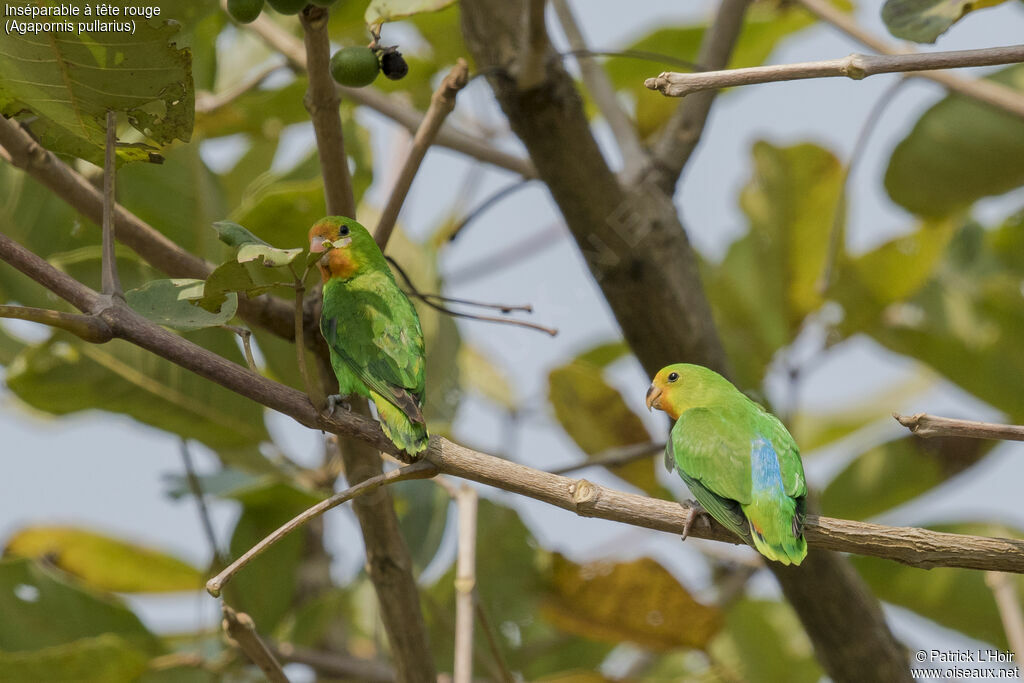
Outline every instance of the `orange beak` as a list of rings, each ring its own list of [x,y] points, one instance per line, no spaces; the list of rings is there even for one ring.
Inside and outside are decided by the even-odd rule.
[[[653,408],[661,409],[660,402],[660,398],[662,394],[662,389],[653,384],[651,384],[646,393],[645,402],[650,411]]]

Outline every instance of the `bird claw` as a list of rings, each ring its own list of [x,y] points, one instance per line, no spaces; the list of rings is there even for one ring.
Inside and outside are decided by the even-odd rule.
[[[345,399],[348,398],[339,394],[334,394],[327,397],[327,403],[326,412],[328,416],[333,416],[334,412],[339,405],[347,412],[351,412],[352,410],[351,404]]]
[[[693,500],[687,500],[686,504],[688,508],[681,540],[685,541],[688,537],[692,529],[694,524],[698,519],[704,522],[704,524],[710,528],[710,521],[707,516],[707,511],[697,502]]]

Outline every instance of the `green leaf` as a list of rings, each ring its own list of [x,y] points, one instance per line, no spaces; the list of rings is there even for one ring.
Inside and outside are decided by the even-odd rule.
[[[16,533],[9,539],[4,552],[11,555],[45,560],[82,580],[86,584],[99,590],[132,593],[188,591],[199,589],[203,582],[201,573],[189,564],[161,552],[115,539],[80,528],[57,526],[30,526]]]
[[[431,563],[440,547],[446,529],[451,499],[445,490],[430,482],[411,481],[396,483],[390,487],[395,503],[395,507],[402,535],[406,540],[417,571],[421,571]]]
[[[882,9],[882,18],[890,33],[896,37],[921,43],[934,43],[938,36],[942,34],[971,11],[1000,4],[1006,0],[887,0]]]
[[[261,185],[247,189],[248,198],[232,214],[232,220],[248,227],[252,234],[266,243],[277,245],[306,245],[308,241],[308,231],[315,222],[326,215],[322,180],[318,178],[297,180],[283,180],[269,179]]]
[[[230,297],[237,297],[237,293],[244,293],[251,298],[294,283],[295,279],[289,271],[278,269],[270,265],[263,265],[260,260],[251,260],[243,263],[236,260],[231,260],[220,265],[209,275],[202,289],[195,292],[189,300],[208,312],[221,311]]]
[[[153,281],[139,288],[126,291],[125,295],[128,305],[134,310],[148,319],[161,325],[181,330],[192,330],[223,325],[232,319],[237,311],[238,301],[236,294],[229,294],[219,311],[211,313],[191,302],[203,294],[204,281],[195,279],[165,279]]]
[[[939,437],[924,439],[914,436],[907,436],[873,448],[860,455],[832,480],[820,497],[823,514],[840,518],[860,520],[866,519],[913,499],[981,461],[992,449],[994,442],[972,439]]]
[[[253,234],[241,225],[227,221],[220,221],[213,224],[221,241],[236,248],[236,260],[240,263],[256,262],[267,267],[280,267],[290,264],[304,251],[302,247],[287,249],[276,248]]]
[[[562,630],[595,640],[602,640],[615,644],[625,641],[634,643],[648,650],[665,651],[680,648],[704,649],[722,626],[722,616],[718,609],[696,601],[685,587],[654,559],[644,557],[628,562],[615,563],[602,561],[579,565],[556,553],[552,558],[551,579],[540,609],[546,618]]]
[[[640,417],[629,408],[621,394],[604,380],[601,367],[578,358],[568,364],[554,369],[548,375],[548,398],[563,429],[587,456],[595,456],[609,449],[647,443],[652,440]],[[608,468],[615,474],[653,496],[666,497],[666,492],[656,480],[656,459],[652,457]]]
[[[785,147],[777,147],[762,141],[753,146],[754,173],[751,180],[741,193],[740,204],[750,223],[749,233],[733,243],[722,263],[715,265],[705,262],[702,271],[717,323],[734,368],[739,386],[759,387],[766,369],[778,349],[788,344],[798,333],[806,316],[819,308],[823,302],[820,286],[826,263],[830,229],[839,201],[843,175],[840,163],[830,151],[809,143]]]
[[[157,640],[121,601],[111,596],[93,593],[58,570],[25,558],[0,560],[0,611],[4,616],[0,621],[0,651],[20,652],[67,644],[80,639],[110,633],[122,636],[136,648],[152,654],[160,650]]]
[[[941,625],[1006,650],[1008,645],[1000,616],[990,588],[986,585],[984,572],[944,567],[922,570],[879,558],[851,556],[851,561],[874,593],[883,601],[906,608]],[[1020,530],[989,524],[961,524],[927,526],[935,531],[1022,539],[1024,535]],[[1014,574],[1018,596],[1024,596],[1024,578]],[[1019,599],[1020,608],[1024,609],[1024,600]]]
[[[7,387],[27,404],[39,410],[57,415],[100,409],[128,415],[141,422],[186,438],[193,438],[216,450],[236,466],[265,472],[275,470],[254,448],[270,438],[263,421],[262,406],[134,345],[117,339],[102,345],[83,343],[70,335],[59,333],[44,343],[27,347],[10,366],[6,378]],[[231,334],[227,331],[211,329],[185,333],[186,338],[239,364],[244,362]]]
[[[793,683],[813,683],[822,679],[822,673],[815,660],[812,646],[792,608],[784,602],[742,599],[730,606],[726,616],[726,624],[719,637],[711,643],[710,654],[715,664],[726,672],[724,680],[742,680],[751,683],[773,683],[778,680]]]
[[[133,681],[147,669],[147,657],[130,642],[112,633],[95,636],[31,651],[13,652],[0,651],[0,668],[5,680],[21,683],[48,683],[59,680],[81,683],[107,683],[111,681]]]
[[[126,160],[147,159],[152,145],[163,145],[175,140],[190,140],[194,116],[194,97],[190,53],[174,44],[179,27],[178,22],[132,20],[122,16],[108,18],[116,23],[132,22],[128,30],[64,31],[41,34],[7,33],[4,52],[0,52],[0,113],[9,117],[28,111],[40,118],[32,127],[45,146],[59,153],[73,154],[101,164],[105,147],[106,111],[124,112],[135,129],[148,143],[119,149],[119,156]],[[114,0],[109,4],[121,8],[138,6],[131,0]],[[55,0],[40,0],[36,5],[44,7],[60,6]],[[79,18],[67,25],[91,19]]]
[[[209,112],[198,112],[196,118],[196,132],[206,139],[243,133],[276,139],[285,126],[310,120],[302,101],[309,83],[305,77],[299,77],[286,85],[276,89],[251,89],[232,101]]]
[[[993,107],[959,95],[950,95],[926,111],[917,122],[910,134],[897,145],[891,156],[885,177],[885,187],[893,201],[915,214],[935,217],[954,213],[964,209],[980,198],[1002,194],[1024,184],[1024,120]],[[1002,70],[987,78],[1024,94],[1024,65],[1017,65]]]
[[[421,13],[437,11],[453,4],[456,0],[371,0],[365,11],[364,18],[367,25],[376,25]]]
[[[588,363],[602,369],[630,353],[629,347],[625,341],[621,341],[609,342],[597,345],[590,349],[578,355],[577,359],[582,362]]]

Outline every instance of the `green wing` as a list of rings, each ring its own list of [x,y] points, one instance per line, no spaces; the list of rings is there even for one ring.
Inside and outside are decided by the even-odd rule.
[[[420,407],[424,390],[424,343],[419,319],[411,303],[388,273],[373,272],[345,281],[329,281],[325,286],[321,330],[333,353],[370,389],[398,407],[413,422],[424,423]]]

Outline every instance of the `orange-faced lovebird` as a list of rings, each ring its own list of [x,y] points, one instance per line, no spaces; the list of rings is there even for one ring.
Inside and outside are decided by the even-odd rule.
[[[319,220],[310,230],[310,252],[324,254],[318,263],[324,282],[320,329],[329,346],[332,366],[339,384],[339,397],[358,395],[373,400],[384,433],[399,448],[412,456],[424,450],[428,443],[428,434],[422,411],[425,362],[424,342],[419,318],[412,304],[396,283],[386,260],[370,234],[362,225],[351,218],[332,216]]]
[[[805,511],[806,482],[797,445],[781,421],[742,393],[721,375],[704,367],[688,364],[673,364],[658,372],[647,392],[646,405],[667,412],[674,423],[666,449],[666,465],[670,471],[675,468],[705,511],[769,559],[786,564],[800,564],[808,552],[803,530]],[[699,510],[692,506],[684,528],[685,539]]]

